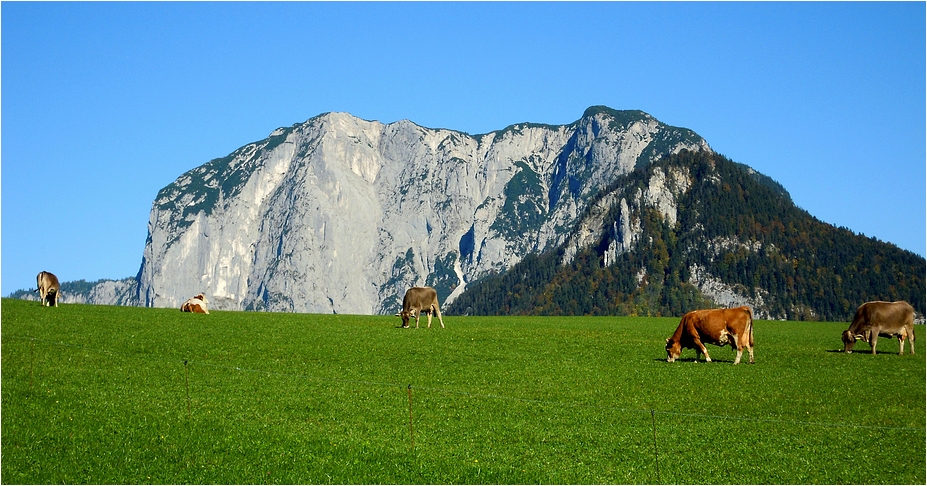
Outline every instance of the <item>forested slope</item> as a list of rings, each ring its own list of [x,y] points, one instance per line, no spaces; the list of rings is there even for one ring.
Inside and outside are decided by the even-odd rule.
[[[720,304],[708,288],[720,288],[753,306],[759,316],[795,320],[849,320],[859,303],[872,300],[908,300],[922,316],[925,308],[925,259],[895,246],[822,222],[795,205],[781,186],[759,173],[711,152],[682,152],[622,176],[599,196],[613,201],[601,227],[618,228],[629,221],[640,230],[627,250],[608,260],[609,249],[620,236],[616,230],[605,231],[568,261],[564,257],[567,243],[554,251],[528,257],[508,271],[468,285],[467,290],[449,307],[447,313],[475,314],[602,315],[679,315],[694,308]],[[675,222],[643,196],[656,175],[685,173],[689,186],[675,192]],[[628,201],[629,213],[622,215],[618,201]]]

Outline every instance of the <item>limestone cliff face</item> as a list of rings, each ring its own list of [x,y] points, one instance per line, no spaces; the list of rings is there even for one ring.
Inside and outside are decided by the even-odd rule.
[[[658,168],[650,179],[645,190],[638,191],[630,202],[625,198],[619,198],[618,191],[606,192],[602,198],[592,204],[589,211],[580,217],[576,229],[567,240],[562,264],[570,264],[578,252],[597,242],[604,234],[608,233],[609,245],[603,256],[605,267],[619,255],[631,250],[633,244],[641,235],[640,214],[631,212],[631,207],[647,206],[656,209],[670,225],[675,225],[677,218],[678,198],[686,193],[691,185],[691,176],[685,168],[666,171]],[[608,214],[614,206],[619,207],[619,219],[610,223],[606,222]]]
[[[594,107],[573,124],[557,126],[521,124],[477,137],[456,131],[424,128],[406,120],[388,124],[362,120],[344,113],[327,113],[290,127],[276,130],[267,138],[187,172],[160,191],[151,208],[148,237],[138,278],[138,298],[141,305],[173,308],[197,293],[206,293],[213,309],[227,309],[364,314],[396,312],[405,289],[413,285],[433,285],[446,303],[458,296],[471,280],[510,268],[527,254],[557,247],[569,237],[591,200],[616,177],[679,149],[710,150],[706,142],[689,130],[667,126],[644,113]],[[675,213],[671,194],[685,184],[684,175],[666,174],[642,197],[669,216]],[[628,241],[635,236],[633,220],[614,229]]]

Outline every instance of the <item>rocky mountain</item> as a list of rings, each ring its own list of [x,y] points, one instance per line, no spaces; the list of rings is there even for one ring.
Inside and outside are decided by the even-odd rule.
[[[400,306],[405,289],[413,285],[433,285],[447,303],[465,291],[468,282],[508,269],[527,254],[559,246],[568,236],[577,218],[596,195],[617,176],[681,150],[710,150],[706,142],[690,130],[664,125],[644,112],[592,107],[571,125],[517,124],[489,134],[473,136],[458,131],[424,128],[406,120],[388,124],[362,120],[344,113],[327,113],[290,127],[277,129],[267,138],[187,172],[159,192],[153,204],[138,285],[139,302],[145,306],[174,307],[192,295],[205,291],[213,308],[330,313],[392,313]]]
[[[177,307],[190,296],[205,292],[213,309],[367,314],[396,312],[408,286],[432,285],[452,313],[673,313],[695,305],[751,304],[765,317],[832,317],[843,311],[820,309],[822,298],[779,298],[784,293],[812,293],[814,285],[844,286],[847,274],[831,280],[796,280],[788,266],[830,275],[821,265],[869,265],[854,252],[881,252],[890,246],[877,241],[876,250],[851,245],[842,259],[820,262],[803,256],[835,241],[797,240],[780,237],[813,219],[806,212],[796,216],[787,192],[771,179],[713,153],[705,140],[690,130],[666,125],[641,111],[618,111],[602,106],[589,108],[578,121],[567,125],[518,124],[483,135],[422,127],[407,120],[386,124],[331,112],[272,132],[268,137],[186,172],[159,192],[152,206],[141,267],[136,278],[62,287],[62,302]],[[590,286],[600,302],[584,307],[557,303]],[[882,280],[898,294],[923,287],[923,270],[919,281]],[[853,291],[838,298],[840,310],[865,296],[888,293]],[[895,275],[924,264],[917,256],[885,273]],[[754,221],[753,229],[743,230],[744,221]]]

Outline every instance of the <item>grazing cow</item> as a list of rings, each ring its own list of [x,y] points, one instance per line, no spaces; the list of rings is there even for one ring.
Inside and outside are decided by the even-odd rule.
[[[914,342],[915,338],[913,328],[914,311],[911,305],[904,301],[888,302],[875,301],[862,304],[857,310],[850,326],[842,335],[845,352],[850,354],[856,341],[861,340],[868,342],[871,347],[871,353],[875,355],[878,336],[893,337],[897,336],[899,343],[899,356],[904,354],[904,342],[906,338],[910,338],[909,343],[911,354],[914,354]]]
[[[42,271],[37,276],[37,287],[36,292],[38,292],[43,306],[58,306],[58,299],[60,292],[60,286],[58,278],[50,272]]]
[[[194,297],[188,300],[182,304],[181,309],[182,312],[200,313],[205,314],[209,314],[207,306],[207,299],[203,294],[199,294]]]
[[[436,314],[440,322],[442,328],[445,328],[440,310],[436,290],[430,287],[413,287],[408,289],[404,297],[402,311],[395,316],[402,318],[403,328],[409,328],[408,322],[411,317],[415,317],[416,321],[416,328],[419,328],[419,320],[421,312],[424,311],[428,316],[428,328],[430,328],[432,317],[432,313]]]
[[[728,344],[737,351],[735,365],[740,362],[745,346],[749,352],[749,362],[754,364],[754,347],[752,312],[749,307],[743,306],[738,308],[698,310],[689,312],[683,316],[679,325],[673,335],[666,340],[667,362],[673,362],[679,357],[682,348],[696,349],[696,362],[700,353],[704,354],[707,362],[712,362],[703,343],[713,344],[722,347]]]

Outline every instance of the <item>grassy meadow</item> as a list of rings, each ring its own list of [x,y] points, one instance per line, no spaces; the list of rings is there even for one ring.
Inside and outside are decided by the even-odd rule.
[[[755,322],[756,364],[733,365],[734,351],[708,346],[714,363],[693,362],[695,351],[685,350],[679,362],[667,364],[663,343],[679,322],[673,318],[589,317],[445,317],[446,328],[401,329],[396,317],[220,312],[205,315],[183,314],[179,310],[77,305],[43,308],[37,302],[2,300],[2,435],[0,483],[255,484],[368,483],[736,484],[925,484],[925,338],[923,325],[915,327],[917,355],[897,356],[897,341],[882,338],[876,357],[860,342],[852,355],[843,353],[839,335],[849,323]]]

